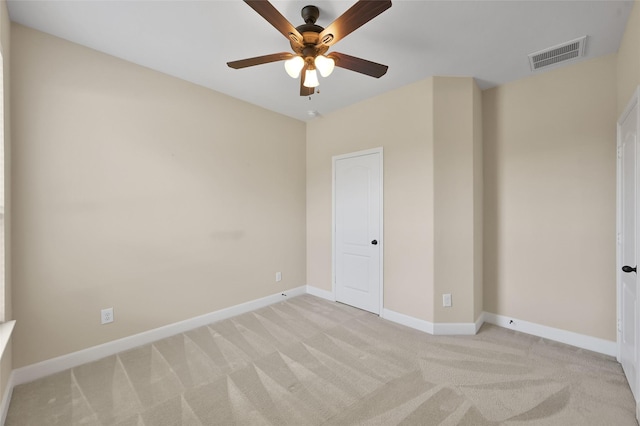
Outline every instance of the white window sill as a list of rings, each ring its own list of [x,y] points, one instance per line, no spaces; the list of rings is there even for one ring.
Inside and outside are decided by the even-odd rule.
[[[8,321],[0,324],[0,357],[2,357],[7,346],[13,331],[16,321],[12,320],[13,321]]]

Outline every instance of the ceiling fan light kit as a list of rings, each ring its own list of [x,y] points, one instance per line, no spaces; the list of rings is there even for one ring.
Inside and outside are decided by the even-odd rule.
[[[319,86],[319,82],[317,76],[316,70],[314,69],[307,69],[305,72],[305,76],[303,84],[305,87],[312,88]]]
[[[313,61],[313,65],[307,65],[305,72],[304,87],[317,87],[319,83],[315,70],[319,72],[322,77],[327,77],[332,73],[335,66],[335,61],[332,59],[322,55],[318,55]],[[286,60],[284,64],[285,69],[288,75],[293,78],[298,78],[300,75],[302,70],[305,66],[305,60],[300,56],[295,56],[290,59]]]
[[[325,55],[329,47],[391,7],[391,0],[360,0],[333,22],[326,29],[315,24],[319,16],[319,9],[315,6],[310,5],[303,8],[300,14],[306,23],[295,28],[268,0],[243,0],[288,39],[294,54],[285,52],[228,62],[227,66],[237,69],[283,60],[286,73],[293,78],[300,78],[300,96],[309,96],[315,93],[315,89],[319,84],[316,70],[324,77],[328,77],[336,66],[363,74],[378,78],[387,72],[388,66],[336,52]]]
[[[305,63],[304,59],[300,56],[295,56],[290,59],[286,60],[284,64],[286,71],[290,77],[295,78],[299,77],[303,67]]]
[[[315,58],[314,63],[316,68],[320,73],[322,77],[327,77],[333,72],[335,65],[335,60],[329,57],[322,55],[320,55]]]

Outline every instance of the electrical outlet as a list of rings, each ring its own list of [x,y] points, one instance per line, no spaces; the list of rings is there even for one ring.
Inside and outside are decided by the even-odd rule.
[[[443,307],[451,307],[452,305],[452,295],[450,294],[443,294]]]
[[[276,282],[280,282],[282,279],[282,273],[280,272],[276,272],[276,276],[275,278]]]
[[[101,324],[105,324],[110,323],[114,321],[114,317],[113,308],[107,308],[101,310]]]

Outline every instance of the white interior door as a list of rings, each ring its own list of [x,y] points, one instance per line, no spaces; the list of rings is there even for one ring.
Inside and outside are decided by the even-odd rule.
[[[334,288],[336,300],[380,315],[382,296],[382,219],[382,149],[377,149],[333,158],[334,183]]]
[[[619,313],[619,345],[620,361],[634,396],[638,401],[638,277],[636,269],[638,256],[637,243],[639,241],[637,216],[640,211],[638,207],[638,149],[637,142],[638,120],[638,111],[637,96],[618,122],[618,129],[619,209],[618,229],[619,241],[618,271]]]

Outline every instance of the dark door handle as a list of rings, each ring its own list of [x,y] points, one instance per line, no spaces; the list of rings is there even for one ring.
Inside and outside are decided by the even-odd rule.
[[[377,245],[378,243],[378,241],[376,240],[372,240],[371,243],[373,245]]]
[[[626,265],[622,267],[622,271],[626,273],[635,272],[637,273],[637,267],[631,267]]]

